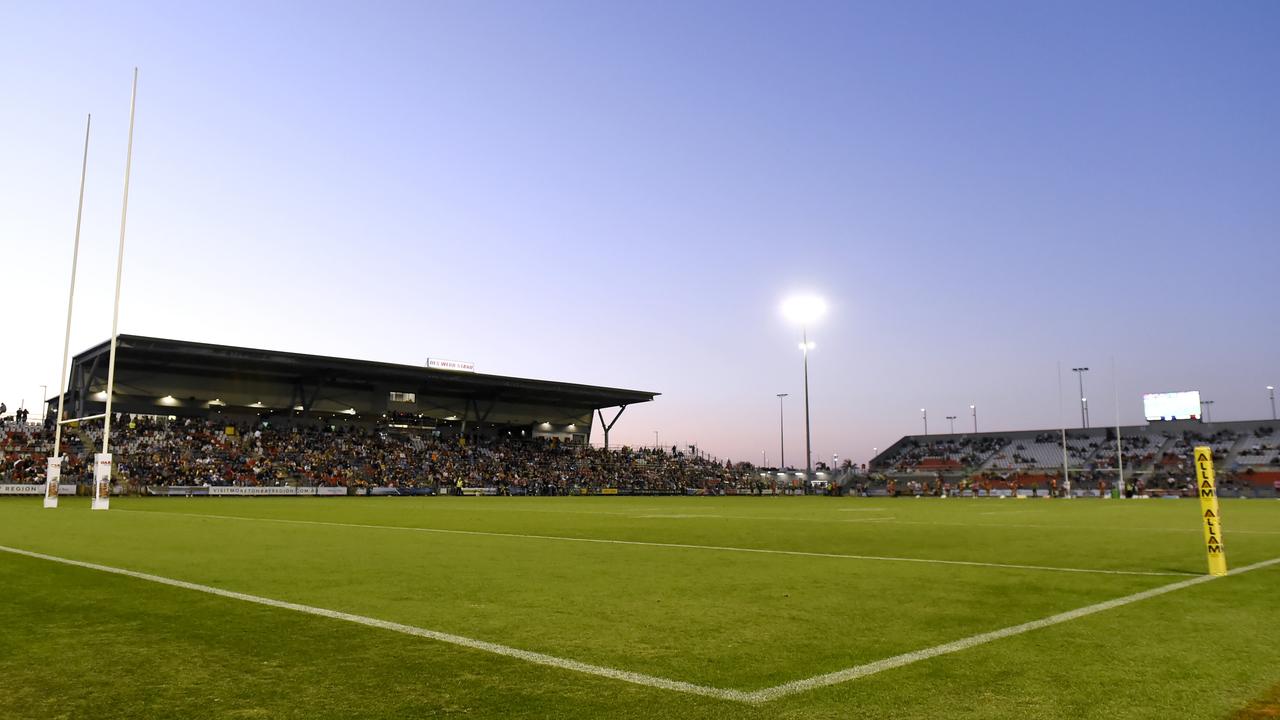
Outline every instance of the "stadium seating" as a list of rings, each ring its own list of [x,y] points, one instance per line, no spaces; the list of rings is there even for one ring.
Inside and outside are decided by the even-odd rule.
[[[1268,472],[1280,472],[1280,441],[1271,422],[1260,421],[1209,423],[1188,421],[1121,428],[1125,480],[1137,482],[1137,491],[1158,494],[1191,494],[1192,448],[1204,445],[1212,447],[1216,468],[1227,495],[1236,492],[1268,496],[1277,492]],[[1060,430],[952,435],[940,437],[907,436],[872,461],[872,472],[883,481],[915,482],[926,476],[926,485],[959,488],[992,481],[994,488],[1045,489],[1052,479],[1061,479],[1063,463],[1063,437]],[[1114,428],[1069,429],[1066,433],[1067,466],[1076,489],[1096,490],[1100,483],[1109,488],[1118,478],[1120,459]],[[980,447],[985,451],[978,454],[969,450]]]
[[[385,426],[245,423],[231,424],[192,419],[138,418],[122,418],[113,426],[112,445],[116,479],[134,486],[282,486],[286,485],[452,489],[458,486],[499,488],[504,494],[564,494],[608,488],[622,492],[666,493],[744,491],[761,485],[761,477],[745,464],[733,466],[695,455],[656,449],[605,449],[554,442],[510,439],[478,442],[393,429]],[[35,425],[11,426],[3,436],[0,482],[33,484],[43,482],[45,460],[53,441],[51,431]],[[69,429],[65,450],[70,458],[63,472],[64,482],[87,481],[90,466],[85,446],[96,448],[101,439],[101,426]]]

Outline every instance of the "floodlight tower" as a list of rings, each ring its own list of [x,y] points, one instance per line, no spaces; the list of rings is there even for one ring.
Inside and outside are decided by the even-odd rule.
[[[924,432],[924,436],[927,437],[928,435],[927,414],[927,410],[925,408],[921,408],[922,417]]]
[[[1077,373],[1079,381],[1079,395],[1081,406],[1082,428],[1089,428],[1087,409],[1087,402],[1084,391],[1083,382],[1083,374],[1089,371],[1089,367],[1076,367],[1071,370]]]
[[[782,303],[782,311],[785,317],[802,328],[802,340],[800,347],[803,353],[805,412],[805,428],[806,464],[805,487],[806,493],[812,478],[810,412],[807,354],[815,347],[807,338],[807,326],[817,321],[826,313],[827,305],[825,301],[815,295],[798,295],[789,298]]]
[[[969,407],[971,411],[973,423],[973,431],[975,435],[978,431],[977,420],[976,404],[971,404]]]
[[[1275,392],[1275,386],[1269,385],[1265,387],[1268,389],[1273,421],[1277,419]]]
[[[954,423],[958,416],[951,415],[946,417],[950,423],[950,433],[954,435],[955,434]]]
[[[780,393],[776,394],[779,400],[779,419],[780,441],[780,460],[779,469],[785,471],[785,427],[783,403],[785,397],[789,396],[789,393]]]

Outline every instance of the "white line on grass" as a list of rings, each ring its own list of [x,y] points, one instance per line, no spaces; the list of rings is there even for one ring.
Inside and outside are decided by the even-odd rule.
[[[133,578],[222,597],[339,620],[424,638],[522,660],[533,663],[661,689],[752,704],[760,704],[792,695],[846,682],[943,655],[959,652],[976,646],[1084,617],[1211,581],[1222,576],[1203,575],[1009,627],[975,635],[948,643],[883,659],[878,661],[750,692],[712,687],[590,664],[466,637],[344,612],[262,597],[145,573],[66,558],[0,545],[0,551],[14,554]],[[1231,570],[1229,574],[1234,576],[1280,563],[1280,557]]]
[[[1122,525],[1097,526],[1021,523],[993,523],[989,522],[967,523],[950,521],[896,520],[895,524],[935,526],[950,526],[970,528],[995,529],[1011,528],[1061,530],[1085,530],[1102,532],[1117,531],[1166,532],[1175,533],[1201,533],[1202,529],[1196,528],[1142,527]],[[1280,531],[1254,530],[1242,530],[1227,525],[1225,532],[1232,535],[1241,534],[1280,535]]]
[[[1152,532],[1201,533],[1201,528],[1162,528],[1115,525],[1104,526],[973,523],[895,520],[902,524],[929,525],[946,525],[962,527],[993,528],[1031,528],[1104,531],[1135,531]],[[636,511],[629,512],[572,510],[543,508],[524,508],[502,507],[495,504],[486,508],[485,512],[540,513],[553,514],[608,515],[638,519],[644,517]],[[774,522],[840,523],[849,521],[836,517],[752,516],[727,515],[704,516],[726,519]],[[1232,534],[1280,535],[1280,531],[1233,529]],[[836,510],[840,512],[864,511],[869,512],[888,512],[888,510],[875,508],[847,508]],[[420,507],[440,508],[445,506],[426,503]],[[892,517],[880,521],[895,521]],[[392,507],[390,503],[381,507]],[[1030,512],[1043,512],[1041,509]]]
[[[750,693],[749,702],[760,703],[819,688],[846,682],[942,655],[953,653],[997,640],[1062,623],[1211,581],[1221,576],[1203,575],[1032,621],[972,636],[930,648],[906,653],[870,663],[783,684]],[[1237,575],[1280,563],[1280,557],[1231,570],[1229,575]]]
[[[588,674],[650,687],[740,702],[750,702],[749,692],[711,687],[591,664],[471,638],[334,610],[258,596],[136,571],[59,557],[0,545],[0,551],[14,554],[128,577],[227,598],[339,620],[424,638],[522,660],[532,663]]]
[[[311,520],[218,515],[214,514],[129,510],[117,510],[126,512],[198,518],[369,529],[541,540],[680,549],[688,549],[775,555],[932,564],[1024,570],[1116,575],[1159,576],[1186,576],[1192,574],[1183,572],[1115,570],[982,562],[939,559],[864,555],[676,543],[541,535],[472,530],[445,529],[410,526],[395,526]]]

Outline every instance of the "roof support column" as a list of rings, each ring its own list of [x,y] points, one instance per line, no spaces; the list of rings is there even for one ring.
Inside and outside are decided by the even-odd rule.
[[[612,428],[625,410],[627,406],[622,404],[611,421],[606,422],[601,409],[597,409],[597,413],[599,417],[604,437],[604,445],[605,449],[609,449],[609,433]]]

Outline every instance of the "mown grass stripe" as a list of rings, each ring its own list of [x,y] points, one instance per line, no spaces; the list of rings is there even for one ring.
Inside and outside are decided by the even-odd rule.
[[[933,647],[901,654],[870,663],[783,684],[749,693],[748,701],[760,703],[819,688],[843,683],[924,660],[965,650],[980,645],[1088,616],[1215,580],[1223,576],[1203,575],[1036,620],[972,636]],[[1233,569],[1228,575],[1238,575],[1280,563],[1280,557]]]
[[[405,634],[557,668],[655,688],[740,702],[750,702],[747,692],[716,688],[586,663],[467,637],[350,613],[269,598],[136,571],[66,558],[0,545],[0,551],[22,556],[113,574],[231,599],[333,619]]]
[[[511,538],[679,549],[857,560],[883,562],[897,562],[1036,571],[1136,576],[1173,576],[1182,577],[1194,575],[1187,572],[1120,570],[1017,564],[891,556],[881,556],[727,546],[579,537],[420,527],[258,517],[160,511],[116,510],[120,512],[240,521],[340,527],[475,536]]]

